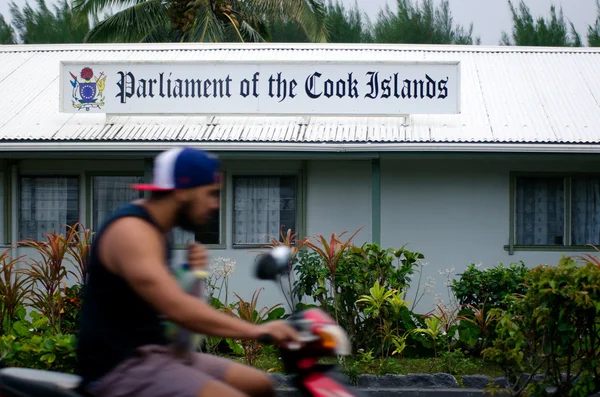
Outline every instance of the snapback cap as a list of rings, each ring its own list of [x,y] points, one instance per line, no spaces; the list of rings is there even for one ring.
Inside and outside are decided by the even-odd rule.
[[[185,147],[167,150],[161,153],[154,159],[153,176],[153,182],[150,184],[136,184],[132,185],[132,189],[144,191],[168,191],[178,189],[194,188],[219,182],[220,178],[219,169],[219,160],[211,154],[199,149]]]

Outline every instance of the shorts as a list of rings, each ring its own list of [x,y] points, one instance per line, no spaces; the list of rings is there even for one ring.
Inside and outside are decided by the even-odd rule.
[[[197,397],[207,382],[213,380],[224,381],[227,370],[231,364],[229,360],[217,356],[201,353],[193,353],[189,361],[175,357],[166,346],[150,345],[139,348],[137,355],[124,361],[110,372],[86,388],[86,392],[94,397]]]

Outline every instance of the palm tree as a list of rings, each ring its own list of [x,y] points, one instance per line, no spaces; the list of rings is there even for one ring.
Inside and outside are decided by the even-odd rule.
[[[508,1],[513,21],[512,36],[512,40],[508,33],[502,32],[500,44],[505,45],[528,46],[546,46],[579,47],[583,46],[582,41],[572,22],[568,22],[571,29],[571,35],[566,22],[561,7],[557,16],[555,5],[550,5],[550,18],[539,17],[535,20],[525,1],[520,0],[518,10],[513,4],[511,0]]]
[[[15,32],[13,28],[10,24],[6,22],[3,15],[0,14],[0,44],[16,44],[16,37]]]
[[[59,0],[53,5],[54,11],[53,13],[44,0],[35,0],[38,6],[34,9],[28,2],[20,9],[18,5],[13,1],[9,2],[10,11],[12,15],[12,20],[20,39],[23,44],[71,43],[81,43],[86,34],[89,30],[89,23],[88,18],[80,18],[72,12],[71,6],[67,0]]]
[[[297,21],[310,39],[315,42],[324,42],[328,39],[325,24],[325,10],[322,0],[75,0],[75,8],[84,15],[96,15],[113,7],[120,8],[117,12],[93,26],[85,38],[84,42],[197,42],[266,41],[270,38],[267,26],[269,18],[283,18]]]

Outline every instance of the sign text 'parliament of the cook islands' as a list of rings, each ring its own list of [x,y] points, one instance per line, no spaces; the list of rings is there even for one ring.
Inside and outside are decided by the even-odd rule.
[[[98,62],[86,63],[62,62],[61,67],[61,112],[76,113],[143,114],[243,114],[386,115],[411,114],[460,114],[460,63],[342,62],[292,62],[274,63],[238,62],[134,63],[124,62],[106,63]]]

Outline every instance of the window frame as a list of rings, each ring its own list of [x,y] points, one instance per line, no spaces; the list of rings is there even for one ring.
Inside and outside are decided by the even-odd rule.
[[[231,172],[230,178],[231,194],[231,234],[232,248],[235,249],[261,248],[269,242],[254,244],[238,244],[234,243],[234,226],[235,218],[234,214],[235,192],[235,182],[236,177],[261,177],[265,178],[272,177],[295,177],[296,199],[296,212],[295,216],[296,226],[296,230],[292,232],[297,234],[296,239],[301,240],[306,236],[305,225],[305,207],[306,199],[305,195],[306,189],[306,182],[305,177],[306,173],[301,170],[278,170],[274,171],[243,171]]]
[[[204,247],[215,250],[216,249],[222,250],[227,248],[226,233],[226,220],[227,202],[226,198],[227,192],[227,184],[225,183],[227,176],[224,171],[220,171],[223,179],[220,196],[220,207],[219,211],[220,221],[220,230],[219,237],[220,243],[216,244],[203,244]],[[172,249],[179,250],[187,250],[188,246],[185,244],[174,244]],[[197,239],[196,235],[194,239]]]
[[[14,207],[13,200],[13,190],[14,186],[13,177],[13,170],[16,166],[12,163],[7,161],[5,166],[4,173],[3,190],[4,188],[4,233],[3,246],[9,247],[12,243],[12,224],[14,215],[13,212]]]
[[[24,240],[20,238],[21,228],[21,220],[20,216],[21,208],[21,198],[22,178],[58,178],[62,177],[69,178],[77,178],[77,204],[78,222],[82,222],[83,217],[82,210],[84,207],[84,202],[82,199],[82,194],[86,187],[84,186],[85,180],[83,179],[84,173],[80,172],[66,171],[62,172],[50,171],[34,171],[30,172],[27,171],[23,172],[17,172],[16,179],[16,185],[10,187],[16,191],[16,201],[13,215],[13,208],[11,208],[11,216],[16,216],[16,227],[17,229],[14,234],[16,241],[12,241],[12,244],[18,244]],[[50,229],[47,233],[53,232]],[[59,234],[63,232],[60,230]],[[12,236],[12,231],[10,233]]]
[[[144,178],[144,173],[142,169],[141,171],[96,171],[86,172],[86,228],[90,228],[92,231],[96,232],[99,225],[95,225],[92,223],[93,217],[93,206],[94,182],[93,184],[94,177],[128,176],[140,177]],[[142,196],[143,199],[143,193]]]
[[[144,169],[137,171],[95,171],[86,173],[86,202],[87,206],[86,211],[86,220],[87,224],[91,225],[93,214],[93,178],[100,176],[127,176],[146,177],[146,173]],[[222,249],[226,248],[225,216],[226,190],[226,184],[223,182],[220,199],[221,199],[220,216],[220,244],[203,244],[206,248],[213,249]],[[189,248],[184,244],[175,244],[171,247],[175,250],[186,250]],[[142,199],[145,197],[142,194]],[[91,228],[95,227],[93,224]]]
[[[586,172],[546,172],[542,171],[538,172],[510,171],[509,192],[509,244],[504,246],[504,250],[511,255],[516,251],[535,251],[558,252],[597,252],[591,245],[571,245],[571,221],[572,199],[572,179],[575,178],[585,177],[600,178],[600,173]],[[517,189],[517,179],[522,177],[537,178],[563,178],[565,197],[564,215],[565,225],[565,233],[562,245],[516,245],[516,211]]]

